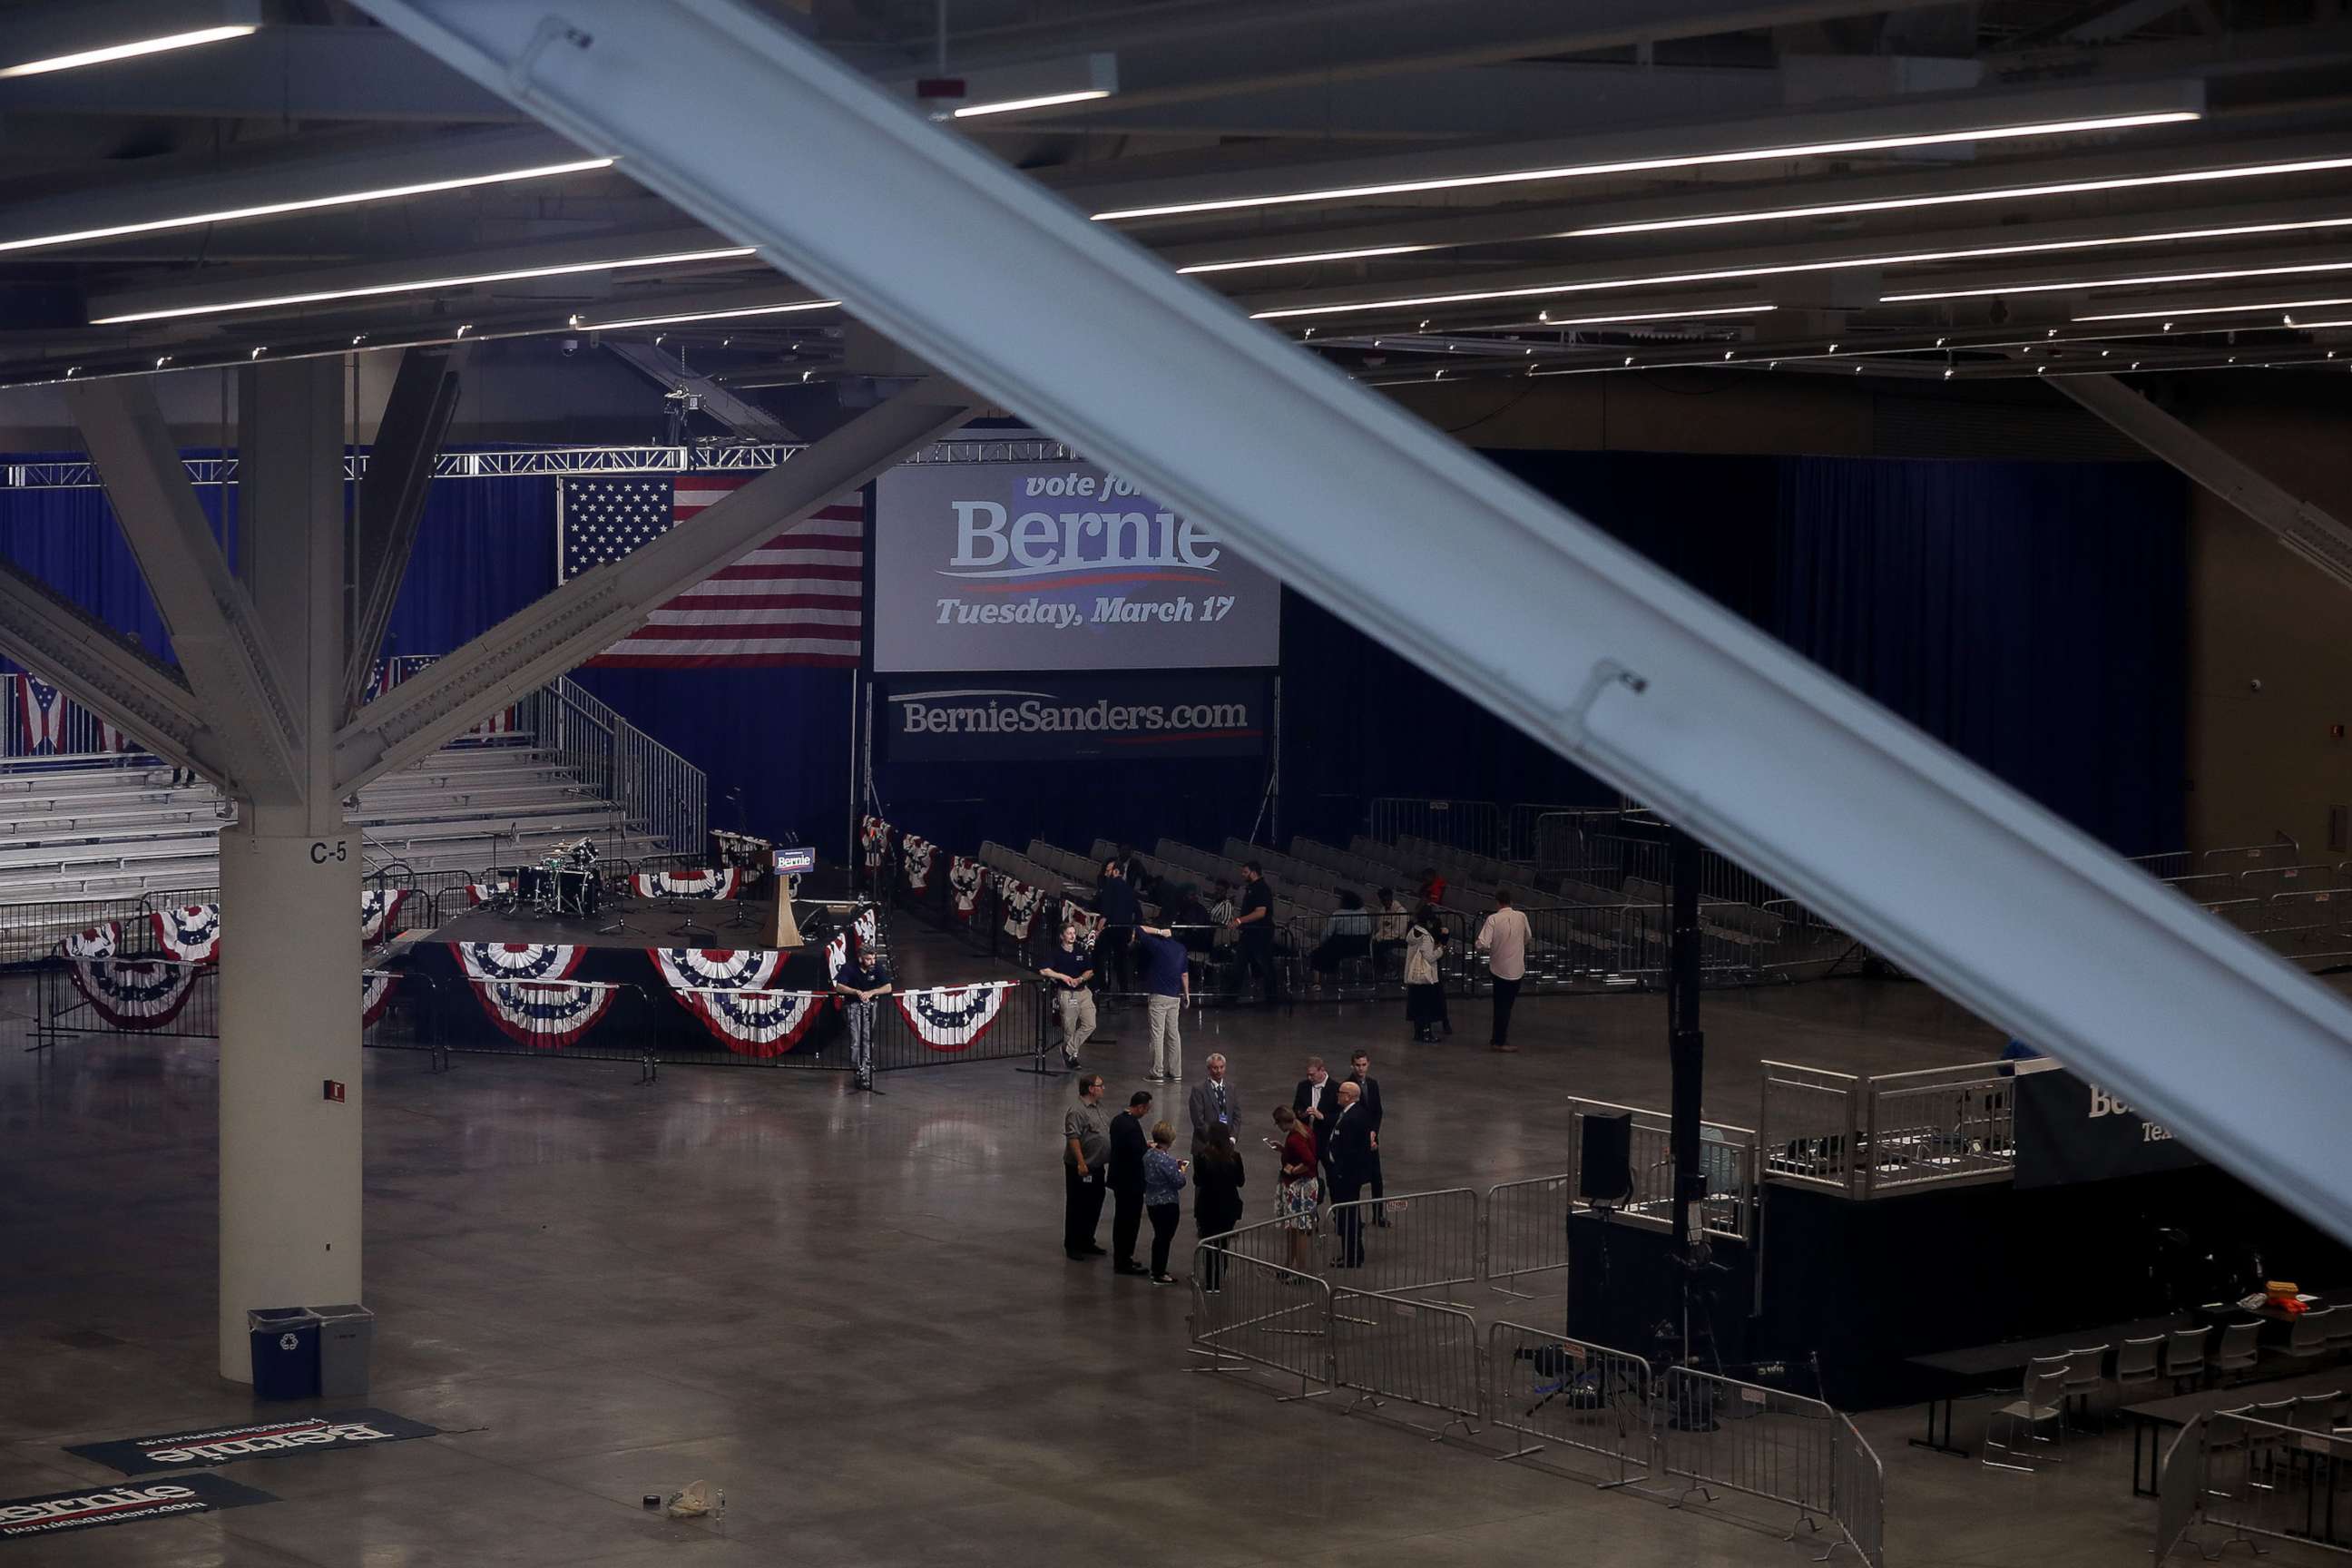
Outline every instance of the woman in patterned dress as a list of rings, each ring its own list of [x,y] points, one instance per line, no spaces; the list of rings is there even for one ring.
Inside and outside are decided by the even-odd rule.
[[[1285,1139],[1280,1146],[1281,1177],[1277,1194],[1279,1217],[1288,1236],[1289,1268],[1301,1274],[1311,1272],[1313,1238],[1317,1224],[1319,1194],[1317,1156],[1312,1135],[1288,1105],[1277,1105],[1273,1116]]]

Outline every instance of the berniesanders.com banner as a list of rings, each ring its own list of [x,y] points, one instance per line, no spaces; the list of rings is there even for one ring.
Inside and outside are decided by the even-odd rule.
[[[894,678],[881,695],[874,724],[885,755],[891,762],[1076,760],[1141,756],[1256,756],[1265,751],[1271,712],[1269,682],[1264,675],[1207,672],[1141,672],[1130,674],[941,676]]]

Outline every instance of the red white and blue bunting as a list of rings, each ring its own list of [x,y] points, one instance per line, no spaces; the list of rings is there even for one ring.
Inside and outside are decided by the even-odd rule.
[[[676,999],[729,1048],[736,1054],[764,1058],[781,1055],[796,1047],[817,1017],[824,998],[814,993],[766,990],[785,956],[774,951],[656,949],[651,955]]]
[[[107,921],[59,939],[59,951],[64,957],[73,960],[98,960],[112,958],[120,944],[119,922]]]
[[[216,903],[169,907],[152,911],[150,918],[156,942],[169,957],[181,963],[194,964],[217,961],[221,933],[220,906]]]
[[[893,995],[905,1020],[928,1047],[940,1053],[963,1052],[983,1037],[999,1016],[1013,982],[995,981],[958,987],[944,987],[898,993]]]
[[[1019,942],[1028,938],[1044,899],[1043,890],[1009,876],[999,874],[998,886],[1004,907],[1003,928],[1005,933]]]
[[[722,900],[735,897],[742,879],[739,868],[730,867],[683,871],[639,872],[633,875],[633,889],[639,898],[670,898]]]
[[[866,816],[860,818],[860,849],[864,866],[869,871],[877,870],[887,852],[892,830],[887,821],[877,816]]]
[[[661,949],[647,950],[661,973],[672,989],[759,990],[767,988],[782,965],[785,954],[774,950]]]
[[[911,893],[927,893],[938,847],[928,840],[910,833],[902,836],[901,846],[906,887]]]
[[[621,987],[613,984],[568,981],[584,950],[570,944],[462,942],[450,944],[476,995],[495,1026],[518,1042],[536,1048],[559,1049],[574,1043],[604,1018]]]
[[[949,884],[953,908],[960,920],[969,922],[972,918],[985,882],[984,869],[979,862],[956,855],[951,858],[949,873]]]
[[[850,929],[858,952],[862,952],[877,945],[879,934],[878,913],[874,906],[868,905],[858,910],[853,919]]]
[[[374,945],[390,934],[393,923],[413,890],[400,887],[377,890],[362,890],[361,907],[362,946]]]
[[[836,983],[848,962],[850,936],[848,931],[837,931],[826,944],[824,955],[829,983]]]
[[[1077,929],[1082,948],[1091,948],[1099,937],[1106,924],[1104,917],[1066,898],[1063,901],[1061,918],[1065,926],[1075,925]]]
[[[69,969],[71,982],[94,1010],[110,1026],[129,1031],[150,1031],[166,1029],[179,1015],[191,994],[201,967],[163,959],[121,960],[103,958],[74,961]]]
[[[402,977],[396,972],[379,970],[363,970],[362,979],[362,1028],[372,1026],[381,1019]]]
[[[514,889],[511,880],[501,879],[489,882],[470,882],[465,886],[468,906],[478,906],[495,898],[510,894]]]

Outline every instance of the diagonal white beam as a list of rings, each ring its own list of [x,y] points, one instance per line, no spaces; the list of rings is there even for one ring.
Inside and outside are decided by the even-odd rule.
[[[934,378],[921,382],[864,414],[678,527],[620,559],[580,574],[361,710],[335,738],[337,777],[345,792],[415,760],[530,690],[583,663],[644,623],[655,609],[775,533],[791,530],[913,450],[961,424],[975,408],[972,398]]]
[[[267,804],[299,804],[303,728],[243,587],[235,580],[193,491],[148,377],[71,384],[65,394],[121,530],[141,568],[205,721],[221,745],[215,776],[226,793]]]
[[[2352,1009],[2306,976],[1664,573],[1382,399],[1260,328],[1020,175],[922,120],[734,0],[562,0],[560,22],[542,0],[363,0],[365,9],[567,136],[616,152],[632,175],[849,306],[905,347],[1223,531],[1296,588],[1355,621],[1396,628],[1451,683],[1863,935],[1915,973],[2174,1126],[2195,1147],[2352,1240],[2352,1150],[2341,1112],[2352,1100]],[[732,133],[716,145],[677,103],[727,103]]]
[[[371,453],[368,469],[358,489],[352,603],[344,662],[344,720],[359,707],[397,601],[433,478],[437,453],[458,402],[461,369],[468,350],[414,348],[404,351]]]
[[[2057,389],[2236,509],[2278,539],[2279,542],[2346,587],[2352,587],[2352,530],[2321,508],[2296,496],[2164,410],[2129,385],[2105,374],[2050,377]]]
[[[0,650],[51,682],[76,700],[176,765],[216,774],[221,763],[215,738],[206,733],[195,697],[175,671],[15,563],[0,558]]]

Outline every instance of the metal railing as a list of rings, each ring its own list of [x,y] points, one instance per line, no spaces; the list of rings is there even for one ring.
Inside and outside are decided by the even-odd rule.
[[[2200,1495],[2204,1521],[2229,1532],[2221,1542],[2203,1554],[2210,1558],[2232,1543],[2243,1542],[2261,1552],[2257,1538],[2290,1541],[2338,1552],[2352,1552],[2352,1436],[2261,1418],[2242,1411],[2213,1413],[2205,1422]]]
[[[1564,1173],[1495,1184],[1487,1189],[1484,1204],[1479,1277],[1496,1292],[1528,1300],[1531,1293],[1513,1288],[1515,1283],[1568,1267],[1567,1221],[1573,1202],[1572,1183]]]
[[[1570,1169],[1580,1171],[1585,1122],[1591,1118],[1632,1117],[1630,1160],[1631,1190],[1622,1204],[1610,1205],[1620,1221],[1659,1230],[1672,1230],[1674,1176],[1670,1118],[1664,1112],[1571,1097],[1570,1103]],[[1708,1190],[1699,1210],[1704,1233],[1732,1239],[1749,1240],[1756,1236],[1757,1134],[1748,1128],[1702,1121],[1700,1155]],[[1588,1212],[1596,1205],[1580,1197],[1571,1205],[1575,1212]]]
[[[695,853],[708,841],[708,782],[703,771],[654,739],[565,676],[558,679],[524,697],[516,703],[518,730],[527,732],[603,799],[613,802],[628,828],[661,839],[676,852]]]
[[[1788,1539],[1802,1528],[1818,1531],[1823,1520],[1834,1520],[1839,1415],[1822,1402],[1685,1367],[1672,1367],[1659,1379],[1658,1466],[1660,1473],[1685,1482],[1681,1501],[1696,1492],[1711,1500],[1718,1488],[1787,1506],[1797,1511]]]
[[[1486,1426],[1517,1434],[1525,1445],[1499,1457],[1528,1459],[1548,1450],[1563,1448],[1598,1457],[1614,1471],[1602,1484],[1616,1487],[1647,1479],[1655,1458],[1654,1417],[1649,1365],[1641,1357],[1511,1321],[1496,1321],[1487,1329],[1485,1386],[1487,1401]]]
[[[1328,1204],[1323,1216],[1327,1254],[1349,1273],[1351,1289],[1393,1296],[1455,1300],[1459,1289],[1480,1279],[1480,1194],[1471,1188],[1453,1188]]]
[[[1266,1255],[1282,1247],[1280,1222],[1269,1221],[1197,1244],[1192,1279],[1193,1352],[1208,1359],[1204,1371],[1233,1371],[1236,1363],[1298,1379],[1298,1398],[1328,1392],[1332,1384],[1331,1343],[1332,1289],[1322,1279],[1287,1268]]]
[[[1884,1568],[1885,1476],[1884,1464],[1845,1413],[1836,1413],[1837,1428],[1833,1435],[1832,1514],[1863,1563],[1872,1568]]]
[[[1402,837],[1422,837],[1479,855],[1507,855],[1509,847],[1503,840],[1503,810],[1493,801],[1392,797],[1373,797],[1369,803],[1369,830],[1372,837],[1394,843]]]
[[[1996,1061],[1864,1078],[1769,1059],[1763,1063],[1762,1176],[1771,1182],[1822,1187],[1858,1199],[1931,1186],[2012,1180],[2016,1160],[2012,1064]]]
[[[1442,1438],[1457,1429],[1475,1436],[1486,1410],[1479,1330],[1471,1312],[1381,1291],[1345,1289],[1331,1292],[1333,1386],[1356,1394],[1348,1409],[1374,1411]],[[1446,1417],[1435,1428],[1397,1415],[1387,1407],[1401,1402]]]
[[[2205,1414],[2192,1415],[2161,1454],[2157,1480],[2158,1517],[2153,1559],[2160,1568],[2201,1517],[2205,1481]]]

